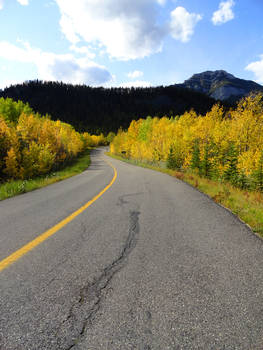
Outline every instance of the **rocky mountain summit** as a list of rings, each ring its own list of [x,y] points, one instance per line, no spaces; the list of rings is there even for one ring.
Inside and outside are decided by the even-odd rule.
[[[235,76],[223,70],[218,70],[214,71],[208,71],[198,74],[194,74],[191,78],[187,80],[182,84],[177,84],[178,86],[194,90],[199,92],[204,93],[215,99],[220,100],[227,100],[233,102],[247,95],[251,92],[258,91],[263,91],[263,86],[260,85],[252,81],[236,78]]]

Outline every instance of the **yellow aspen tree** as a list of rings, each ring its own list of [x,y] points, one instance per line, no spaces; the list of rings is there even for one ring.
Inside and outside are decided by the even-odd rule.
[[[4,173],[5,173],[11,178],[15,179],[19,177],[20,173],[19,168],[19,164],[18,162],[16,153],[13,147],[11,147],[11,149],[7,152],[7,156],[5,158],[5,164]]]

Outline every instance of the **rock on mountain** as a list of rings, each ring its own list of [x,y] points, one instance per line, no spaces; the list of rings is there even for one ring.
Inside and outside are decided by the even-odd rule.
[[[199,92],[204,93],[218,100],[227,100],[231,102],[236,101],[242,97],[247,95],[251,92],[258,91],[263,91],[263,86],[260,85],[252,81],[237,78],[231,74],[223,70],[218,70],[216,71],[208,71],[198,74],[194,74],[191,78],[187,80],[182,84],[177,84],[178,86],[194,90]]]

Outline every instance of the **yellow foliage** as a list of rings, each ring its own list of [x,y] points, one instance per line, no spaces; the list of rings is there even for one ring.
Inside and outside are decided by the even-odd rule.
[[[0,117],[0,180],[3,175],[2,174],[3,169],[5,165],[5,159],[7,156],[8,152],[13,145],[13,148],[17,149],[18,140],[14,131],[11,127],[9,127],[4,119]]]
[[[240,101],[236,109],[225,113],[222,107],[218,104],[214,105],[211,110],[204,116],[198,115],[193,111],[184,113],[181,117],[168,119],[167,117],[159,118],[151,118],[149,117],[145,120],[132,121],[126,133],[120,130],[110,145],[111,152],[119,155],[124,153],[127,157],[131,157],[139,160],[160,161],[166,161],[171,147],[172,146],[174,154],[178,156],[183,163],[183,167],[186,168],[190,167],[195,142],[198,141],[201,163],[207,156],[209,159],[209,163],[219,176],[223,176],[224,173],[229,166],[229,150],[232,143],[237,153],[237,169],[248,176],[252,176],[259,164],[259,160],[263,150],[263,109],[262,94],[252,95]],[[207,155],[207,146],[209,150]]]
[[[72,159],[89,147],[106,144],[106,139],[103,134],[96,136],[85,133],[82,135],[74,130],[71,125],[58,121],[53,121],[48,117],[43,117],[33,114],[31,110],[26,114],[22,112],[18,118],[16,123],[7,123],[0,115],[0,180],[7,177],[24,179],[48,173],[52,168],[56,168],[61,164],[66,162]]]
[[[5,158],[5,166],[4,173],[6,173],[9,177],[13,178],[17,178],[19,174],[19,164],[18,162],[16,153],[13,147],[7,152],[7,156]]]

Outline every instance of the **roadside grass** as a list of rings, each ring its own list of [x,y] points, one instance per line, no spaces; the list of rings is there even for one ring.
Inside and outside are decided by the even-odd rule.
[[[191,172],[184,172],[176,171],[165,168],[165,165],[159,166],[156,164],[138,161],[136,160],[128,159],[109,153],[105,153],[113,158],[136,165],[165,173],[175,177],[191,185],[209,196],[216,202],[231,210],[236,215],[243,221],[249,225],[253,231],[263,238],[263,193],[238,189],[227,183],[223,183],[205,178]]]
[[[90,164],[90,148],[84,152],[77,158],[63,168],[57,171],[54,171],[44,176],[34,178],[27,180],[13,180],[0,184],[0,201],[23,193],[29,192],[36,189],[44,187],[51,184],[68,178],[78,174],[82,172],[88,168]]]

